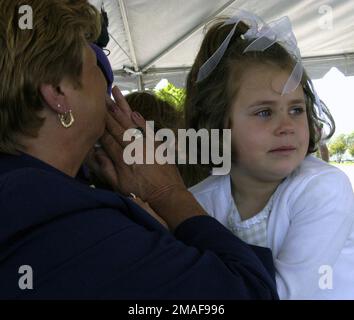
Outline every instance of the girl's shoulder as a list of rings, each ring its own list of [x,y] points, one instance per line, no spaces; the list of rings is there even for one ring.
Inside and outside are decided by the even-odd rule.
[[[347,175],[338,168],[312,156],[307,156],[303,162],[291,175],[287,177],[279,187],[278,194],[282,201],[286,198],[289,207],[307,207],[312,206],[317,207],[334,205],[338,207],[344,207],[346,212],[349,207],[352,212],[354,209],[354,195],[351,183]]]
[[[224,187],[226,187],[229,182],[229,175],[212,175],[195,185],[189,188],[189,191],[196,195],[206,194],[220,191]]]
[[[350,184],[349,178],[347,177],[345,173],[336,167],[325,162],[315,157],[310,155],[305,158],[301,164],[288,178],[292,183],[309,183],[313,180],[323,183],[330,183],[332,182]]]
[[[225,225],[227,217],[226,213],[229,212],[232,201],[232,197],[230,195],[230,175],[212,175],[207,178],[194,186],[192,186],[189,190],[209,215],[215,218]]]

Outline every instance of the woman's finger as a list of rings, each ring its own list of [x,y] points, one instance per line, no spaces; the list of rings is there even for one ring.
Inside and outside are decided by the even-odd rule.
[[[142,117],[140,113],[136,112],[131,113],[131,117],[137,127],[141,128],[145,132],[143,132],[146,139],[150,139],[150,141],[154,142],[155,140],[155,133],[153,129],[146,120]]]
[[[97,160],[95,156],[95,152],[94,149],[92,149],[87,156],[85,160],[85,163],[91,171],[97,172],[99,169],[99,162],[98,164]]]
[[[98,149],[95,154],[96,159],[99,164],[100,169],[100,173],[105,181],[107,181],[109,184],[114,190],[118,188],[118,177],[114,165],[112,161],[108,156],[102,149],[100,150]]]
[[[90,180],[94,185],[102,187],[102,186],[110,188],[114,190],[118,188],[118,176],[112,161],[108,156],[103,150],[102,148],[92,148],[92,149],[87,156],[85,160],[85,164],[89,167]]]
[[[121,146],[125,146],[126,144],[123,140],[123,136],[126,129],[120,122],[115,119],[111,112],[108,112],[106,118],[106,130]]]
[[[121,92],[117,86],[114,86],[112,90],[112,94],[117,105],[123,112],[124,113],[129,116],[132,112],[132,111],[128,103]]]
[[[122,166],[123,162],[123,148],[117,140],[107,131],[105,131],[103,135],[100,139],[101,144],[103,149],[114,164],[114,165],[118,167]]]
[[[134,123],[131,118],[131,114],[127,114],[120,108],[117,105],[113,100],[110,101],[109,102],[107,98],[106,104],[108,109],[108,112],[112,117],[117,122],[124,128],[129,128],[134,127]]]

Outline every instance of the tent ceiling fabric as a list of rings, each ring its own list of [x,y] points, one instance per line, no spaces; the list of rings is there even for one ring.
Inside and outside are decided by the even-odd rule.
[[[236,9],[243,9],[256,13],[268,22],[286,15],[291,19],[306,69],[312,78],[321,78],[333,66],[338,67],[345,75],[354,75],[354,0],[270,0],[264,1],[254,0],[101,0],[89,0],[100,9],[103,4],[108,14],[110,39],[108,46],[110,53],[109,58],[115,73],[115,80],[122,89],[132,90],[137,88],[140,80],[145,87],[152,87],[163,77],[167,78],[177,86],[183,86],[189,69],[192,64],[203,37],[203,28],[206,22],[218,15],[233,15]]]

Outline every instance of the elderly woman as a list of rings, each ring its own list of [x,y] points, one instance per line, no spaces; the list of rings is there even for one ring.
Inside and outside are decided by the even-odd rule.
[[[98,36],[100,23],[97,12],[86,0],[26,0],[33,10],[33,29],[21,29],[17,22],[21,17],[20,5],[25,1],[17,0],[1,0],[0,5],[0,246],[0,298],[117,298],[132,299],[173,298],[177,299],[236,298],[276,298],[271,253],[266,249],[249,246],[235,237],[213,218],[208,217],[185,187],[175,167],[171,165],[126,165],[123,160],[123,133],[126,129],[144,125],[145,121],[132,112],[117,88],[112,91],[117,104],[106,105],[107,82],[96,62],[96,56],[89,43]],[[121,193],[91,188],[74,179],[86,156],[100,137],[107,156],[106,169],[111,169],[111,182]],[[124,195],[132,192],[149,203],[153,210],[167,223],[169,230],[165,228],[154,218]]]

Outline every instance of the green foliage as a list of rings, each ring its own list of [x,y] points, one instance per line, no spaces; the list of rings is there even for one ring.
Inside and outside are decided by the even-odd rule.
[[[348,149],[349,153],[353,158],[354,156],[354,145],[350,146]]]
[[[346,136],[346,138],[348,146],[353,145],[354,145],[354,132],[352,132],[352,133]]]
[[[347,143],[348,147],[347,148],[350,154],[350,155],[354,157],[354,132],[353,132],[347,136]]]
[[[167,102],[173,106],[179,111],[183,110],[184,103],[186,95],[185,89],[176,87],[171,83],[169,82],[167,86],[165,88],[158,90],[155,89],[154,91],[157,97]]]
[[[331,156],[336,155],[340,163],[342,158],[348,147],[348,143],[347,138],[345,134],[340,134],[342,135],[337,136],[334,140],[329,143],[329,151]]]

